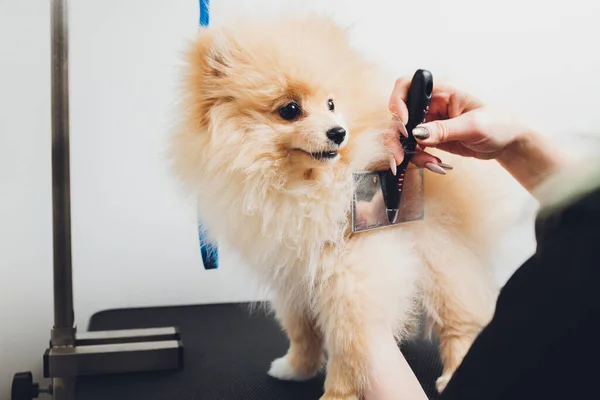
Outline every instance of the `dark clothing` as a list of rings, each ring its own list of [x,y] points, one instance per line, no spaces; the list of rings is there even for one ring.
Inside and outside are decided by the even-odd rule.
[[[600,253],[600,189],[546,217],[538,217],[536,224],[537,251],[508,281],[501,291],[491,323],[482,331],[438,400],[513,400],[554,399],[575,400],[600,399]]]

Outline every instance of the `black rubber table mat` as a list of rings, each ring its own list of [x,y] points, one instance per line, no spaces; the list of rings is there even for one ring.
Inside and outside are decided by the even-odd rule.
[[[185,369],[175,372],[161,372],[83,377],[77,380],[75,400],[250,400],[316,400],[323,394],[323,374],[307,382],[284,382],[273,379],[267,375],[271,361],[285,354],[289,342],[272,316],[260,310],[250,311],[247,303],[189,306],[113,310],[97,313],[92,317],[89,326],[90,331],[174,326],[179,327],[184,347]],[[417,340],[408,343],[401,348],[406,357],[431,399],[435,398],[435,379],[442,372],[436,343],[425,340]]]

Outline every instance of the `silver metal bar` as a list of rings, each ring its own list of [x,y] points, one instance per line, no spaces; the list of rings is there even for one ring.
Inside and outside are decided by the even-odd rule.
[[[72,346],[75,342],[73,299],[71,238],[70,181],[69,108],[69,77],[68,68],[69,64],[68,49],[68,0],[51,0],[51,106],[52,128],[52,176],[53,198],[53,247],[54,279],[54,328],[52,334],[52,344],[59,346]]]
[[[174,327],[159,327],[157,328],[124,329],[107,331],[100,331],[78,332],[77,335],[77,340],[114,339],[119,339],[144,337],[153,336],[171,336],[178,335],[179,331]]]
[[[172,340],[180,340],[179,330],[174,327],[165,327],[163,328],[154,328],[136,329],[105,331],[97,331],[77,333],[76,338],[76,346],[104,345],[105,344],[132,343]]]
[[[45,363],[44,373],[47,378],[68,377],[75,378],[79,376],[109,374],[142,372],[168,370],[178,370],[183,368],[183,347],[181,342],[177,340],[156,341],[133,343],[119,343],[83,346],[53,348],[49,350],[45,356]]]

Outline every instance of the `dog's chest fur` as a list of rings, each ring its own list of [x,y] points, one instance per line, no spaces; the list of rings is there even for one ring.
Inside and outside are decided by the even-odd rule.
[[[347,171],[339,169],[322,171],[313,175],[313,179],[283,183],[278,182],[275,175],[263,174],[244,178],[207,176],[199,201],[199,213],[212,238],[224,240],[239,253],[254,271],[260,275],[260,280],[274,287],[290,280],[301,286],[310,285],[326,266],[325,258],[343,253],[349,229],[349,215],[352,195],[351,174]]]

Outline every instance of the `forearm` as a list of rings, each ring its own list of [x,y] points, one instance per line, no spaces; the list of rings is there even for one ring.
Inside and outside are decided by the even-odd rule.
[[[549,139],[544,137],[533,131],[528,131],[520,136],[512,143],[507,146],[497,160],[523,187],[531,193],[546,179],[565,165],[567,161],[565,154],[550,143]]]
[[[382,334],[378,338],[376,349],[374,349],[372,377],[370,375],[370,385],[365,394],[365,400],[426,400],[428,399],[414,373],[398,347],[396,342],[391,334]]]

